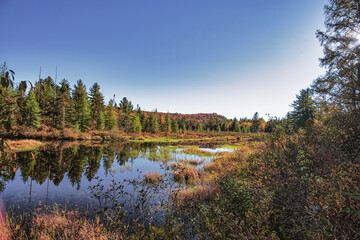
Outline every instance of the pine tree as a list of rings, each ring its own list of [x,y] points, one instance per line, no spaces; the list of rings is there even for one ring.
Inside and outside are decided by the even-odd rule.
[[[148,122],[149,119],[146,114],[147,113],[141,112],[140,116],[140,120],[142,127],[142,131],[148,132],[149,130],[149,126]]]
[[[217,132],[221,132],[221,127],[218,125],[216,130]]]
[[[72,106],[72,102],[70,85],[66,79],[63,79],[60,83],[60,87],[57,94],[56,105],[56,119],[56,126],[61,129],[67,128],[72,126],[74,121],[74,112]]]
[[[93,120],[97,120],[101,111],[103,111],[104,107],[104,98],[101,92],[100,91],[100,85],[99,87],[98,83],[94,83],[90,90],[89,96],[91,109],[91,116]]]
[[[315,117],[316,107],[315,108],[315,103],[311,96],[311,90],[309,89],[303,89],[300,91],[300,95],[296,95],[297,99],[290,105],[295,109],[291,112],[290,113],[290,117],[294,124],[295,124],[295,128],[302,128],[306,126],[309,122],[311,120]]]
[[[40,110],[35,94],[33,90],[30,90],[30,91],[22,108],[23,117],[24,123],[27,126],[37,129],[41,127],[41,123]]]
[[[173,132],[178,133],[179,132],[179,128],[178,121],[177,119],[172,119],[171,123],[171,127]]]
[[[105,119],[104,112],[102,111],[100,111],[98,116],[97,123],[97,130],[104,130],[105,126]]]
[[[196,129],[199,133],[200,132],[204,131],[203,126],[203,124],[201,123],[197,123],[197,125]]]
[[[232,123],[231,130],[231,131],[236,132],[240,132],[240,125],[238,120],[236,119],[238,118],[234,118]]]
[[[19,113],[20,107],[21,105],[17,100],[21,99],[20,93],[11,87],[13,86],[3,87],[1,85],[0,90],[1,91],[0,98],[0,121],[4,126],[7,131],[10,131],[11,127],[16,126],[17,124]]]
[[[236,132],[240,132],[240,125],[238,121],[234,122],[234,127],[233,131]]]
[[[150,121],[150,132],[154,133],[158,132],[159,128],[158,121],[158,115],[157,111],[154,111],[150,116],[149,123]]]
[[[184,121],[181,125],[182,134],[183,133],[187,132],[186,131],[186,124]]]
[[[142,126],[141,125],[139,116],[136,113],[133,117],[131,127],[133,132],[137,133],[141,133],[142,129]]]
[[[164,127],[164,131],[170,133],[171,131],[171,122],[170,115],[168,112],[165,117]]]
[[[326,73],[315,81],[313,86],[318,93],[326,97],[326,99],[336,104],[338,108],[343,108],[348,111],[360,108],[360,45],[359,43],[360,29],[359,25],[360,21],[360,5],[359,0],[331,0],[329,4],[325,6],[325,21],[326,31],[317,31],[317,37],[323,47],[324,56],[321,60],[321,65],[326,68]]]
[[[127,131],[131,130],[132,118],[131,114],[133,111],[133,106],[130,100],[129,102],[125,96],[120,103],[119,106],[121,112],[119,116],[119,125],[126,131]]]
[[[44,120],[45,124],[49,125],[53,122],[54,110],[54,92],[55,84],[52,78],[50,76],[45,79],[40,79],[35,85],[35,92],[41,111],[42,119]]]
[[[105,111],[105,128],[109,130],[112,130],[116,128],[116,116],[115,109],[112,98],[109,102],[107,107]]]
[[[121,113],[127,114],[131,113],[133,110],[133,106],[130,100],[129,102],[125,96],[120,103],[120,107],[119,105],[121,111],[123,112]]]
[[[88,100],[87,92],[86,91],[86,87],[81,80],[78,80],[76,85],[74,87],[73,97],[74,103],[75,117],[75,121],[78,125],[80,130],[83,131],[89,130],[91,125],[91,119],[90,104]]]

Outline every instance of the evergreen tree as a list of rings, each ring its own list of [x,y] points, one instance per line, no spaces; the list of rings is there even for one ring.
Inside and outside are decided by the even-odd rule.
[[[240,125],[238,121],[234,122],[234,127],[233,131],[236,132],[240,132]]]
[[[33,90],[30,90],[30,91],[22,108],[23,117],[24,123],[27,126],[37,129],[41,127],[41,123],[40,110],[35,94]]]
[[[197,127],[196,128],[198,132],[200,132],[204,131],[203,126],[203,124],[201,123],[197,123]]]
[[[183,133],[187,132],[186,131],[186,122],[183,122],[181,125],[182,134]]]
[[[132,118],[131,114],[133,110],[133,106],[130,100],[130,103],[125,96],[120,103],[119,106],[121,112],[119,116],[119,125],[126,131],[127,131],[131,130]]]
[[[309,120],[313,119],[315,116],[316,108],[315,103],[311,96],[311,90],[309,89],[303,89],[300,91],[300,95],[296,95],[297,99],[290,105],[295,109],[291,112],[290,113],[290,117],[295,125],[295,128],[298,128],[305,127],[308,122],[309,124]]]
[[[130,100],[129,102],[125,96],[120,103],[120,107],[119,105],[121,111],[123,112],[121,113],[127,114],[131,113],[133,110],[133,106]]]
[[[115,109],[112,98],[109,102],[105,112],[105,128],[109,130],[111,130],[115,129],[116,125],[116,116]]]
[[[50,76],[45,79],[40,79],[35,85],[35,90],[37,101],[38,99],[39,106],[41,110],[42,119],[44,120],[45,124],[49,125],[53,122],[54,110],[54,92],[55,84],[52,78]]]
[[[251,132],[256,133],[260,132],[259,131],[260,124],[260,120],[258,112],[256,112],[253,117],[251,121],[252,123],[251,128]]]
[[[100,112],[103,111],[104,107],[104,98],[101,92],[100,91],[100,86],[97,84],[99,83],[94,83],[90,90],[89,96],[91,109],[91,116],[93,120],[97,120],[99,117]]]
[[[147,113],[141,112],[140,116],[140,120],[142,127],[142,131],[148,132],[149,130],[149,126],[148,121],[149,123],[148,119],[149,120],[146,114]]]
[[[74,121],[74,112],[72,106],[72,102],[70,85],[66,79],[63,79],[60,83],[60,88],[58,91],[56,103],[56,126],[57,126],[62,129],[72,126]]]
[[[100,111],[98,116],[97,123],[97,127],[96,125],[97,130],[104,130],[105,126],[105,119],[104,112],[102,111]]]
[[[74,87],[73,97],[74,103],[75,116],[75,120],[80,130],[83,131],[89,130],[91,125],[91,117],[90,104],[88,100],[87,92],[86,91],[86,87],[81,80],[78,80],[76,85]]]
[[[178,133],[179,132],[179,128],[178,121],[177,119],[172,119],[171,122],[171,127],[172,131]]]
[[[161,114],[159,116],[159,130],[163,132],[165,131],[165,116]]]
[[[142,126],[141,125],[139,116],[136,113],[133,117],[131,127],[133,132],[137,133],[141,133],[142,129]]]
[[[7,66],[5,61],[0,67],[0,74],[1,78],[0,85],[0,124],[4,126],[4,128],[9,132],[12,126],[12,123],[10,115],[16,108],[16,101],[17,99],[12,97],[14,74],[12,71],[8,71],[8,67]],[[3,150],[3,145],[2,138],[0,138],[0,150]]]
[[[323,47],[324,56],[321,60],[321,65],[326,68],[326,73],[315,81],[313,86],[318,93],[325,96],[329,100],[337,104],[337,108],[343,108],[346,110],[351,110],[360,108],[360,45],[359,43],[360,29],[359,25],[360,21],[360,5],[359,0],[330,0],[329,4],[325,6],[325,21],[326,31],[317,31],[317,37]]]
[[[248,132],[246,126],[245,125],[241,125],[241,132],[243,133],[247,133]]]
[[[158,121],[158,115],[157,111],[154,111],[150,116],[149,123],[150,121],[150,132],[154,133],[158,132],[159,128]]]
[[[18,116],[20,104],[17,100],[21,98],[21,97],[18,92],[13,87],[12,83],[13,83],[9,76],[9,72],[5,72],[5,76],[1,76],[0,97],[0,122],[4,127],[7,131],[10,131],[11,127],[16,125],[17,123]],[[0,145],[0,150],[1,148],[1,143]]]
[[[221,128],[218,124],[217,128],[217,132],[221,132]]]
[[[238,120],[236,119],[238,118],[234,118],[232,123],[231,130],[231,131],[236,132],[240,132],[240,124]]]
[[[164,127],[164,131],[168,133],[172,132],[171,131],[171,122],[170,115],[168,112],[165,117]]]

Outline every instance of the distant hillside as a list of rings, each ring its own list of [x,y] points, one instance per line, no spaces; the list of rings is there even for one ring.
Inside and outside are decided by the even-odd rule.
[[[220,120],[225,120],[227,119],[223,116],[215,113],[205,113],[189,114],[173,113],[169,113],[171,119],[180,119],[184,117],[185,117],[186,120],[191,121],[191,120],[197,122],[205,122],[211,119],[213,119],[217,118]],[[166,113],[158,112],[159,116],[159,118],[164,117],[165,117]],[[151,114],[153,112],[144,112],[147,114]]]

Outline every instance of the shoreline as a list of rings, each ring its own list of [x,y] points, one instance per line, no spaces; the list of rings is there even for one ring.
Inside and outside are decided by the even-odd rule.
[[[161,132],[159,133],[137,134],[130,134],[115,132],[111,132],[92,132],[88,133],[86,138],[83,137],[69,138],[56,135],[49,136],[49,135],[40,137],[38,134],[30,135],[19,134],[15,135],[13,134],[2,137],[5,142],[4,146],[6,151],[11,152],[30,151],[49,144],[60,141],[73,142],[83,142],[88,143],[92,142],[99,143],[122,142],[127,143],[154,143],[194,145],[212,146],[217,145],[235,145],[241,141],[250,141],[259,136],[256,134],[249,134],[229,132],[196,132],[174,133],[165,133]]]

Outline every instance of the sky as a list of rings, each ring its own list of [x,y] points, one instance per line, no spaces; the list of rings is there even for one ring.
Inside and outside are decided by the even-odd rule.
[[[323,73],[324,69],[320,68],[318,59],[323,56],[321,47],[315,35],[317,29],[324,29],[323,7],[327,0],[150,0],[75,0],[0,0],[0,18],[2,32],[0,42],[0,62],[6,62],[10,69],[15,70],[15,81],[29,80],[33,83],[38,80],[41,66],[41,78],[50,76],[55,79],[56,69],[58,82],[65,77],[73,86],[80,78],[90,88],[95,82],[99,83],[106,102],[114,97],[117,104],[125,97],[148,112],[156,109],[160,112],[183,113],[217,113],[229,118],[252,117],[256,111],[263,117],[267,114],[279,117],[284,117],[301,89],[309,87],[314,80]]]

